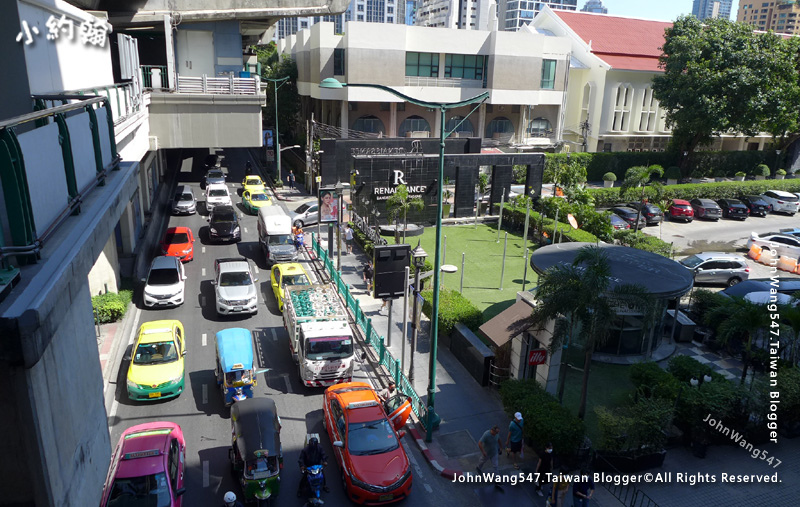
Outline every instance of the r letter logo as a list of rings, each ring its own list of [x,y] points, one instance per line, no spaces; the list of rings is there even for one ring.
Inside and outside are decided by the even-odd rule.
[[[404,178],[404,174],[403,171],[399,170],[394,170],[394,185],[396,186],[400,184],[407,185],[407,184]]]

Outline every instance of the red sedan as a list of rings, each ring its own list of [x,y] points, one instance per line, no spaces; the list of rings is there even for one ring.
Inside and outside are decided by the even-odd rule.
[[[161,246],[162,254],[166,256],[171,256],[178,257],[181,261],[185,262],[193,260],[193,244],[195,239],[190,228],[186,227],[173,227],[166,230],[161,242]]]
[[[671,204],[668,209],[667,214],[670,220],[684,220],[688,222],[692,222],[695,213],[690,202],[682,199],[673,199]]]

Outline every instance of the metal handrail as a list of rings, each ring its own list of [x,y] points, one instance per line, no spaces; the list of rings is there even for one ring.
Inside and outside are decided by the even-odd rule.
[[[34,96],[34,98],[42,98],[45,100],[57,100],[63,98],[67,99],[74,98],[78,98],[80,102],[65,104],[46,109],[31,112],[5,120],[0,121],[0,129],[6,128],[20,124],[41,119],[74,110],[81,109],[93,104],[104,102],[106,98],[97,96],[87,99],[83,96],[48,96]]]

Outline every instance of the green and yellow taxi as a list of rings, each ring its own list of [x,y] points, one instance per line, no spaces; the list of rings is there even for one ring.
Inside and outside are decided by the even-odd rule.
[[[131,359],[127,375],[127,391],[130,399],[136,401],[147,401],[177,397],[183,391],[185,378],[184,359],[186,351],[184,326],[177,320],[159,320],[142,324],[132,349]]]
[[[260,190],[264,192],[265,184],[261,177],[256,175],[248,175],[242,180],[243,192],[251,192]]]
[[[272,201],[262,187],[254,190],[244,190],[242,196],[242,205],[248,213],[257,215],[259,208],[272,205]]]
[[[284,287],[292,285],[311,285],[310,278],[300,263],[279,263],[274,266],[271,271],[271,283],[279,309],[282,313],[284,306]]]

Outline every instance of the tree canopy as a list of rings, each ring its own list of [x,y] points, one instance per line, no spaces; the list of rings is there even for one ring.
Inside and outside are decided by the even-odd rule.
[[[289,80],[284,84],[279,84],[278,101],[279,128],[281,136],[281,144],[305,144],[304,136],[300,135],[304,129],[298,129],[298,113],[301,108],[300,96],[296,85],[298,74],[296,62],[285,53],[280,59],[274,41],[268,44],[254,47],[259,61],[262,65],[262,79],[280,79],[289,75]],[[266,125],[275,126],[275,98],[274,83],[267,81],[266,101],[267,103],[263,111],[263,116]]]

